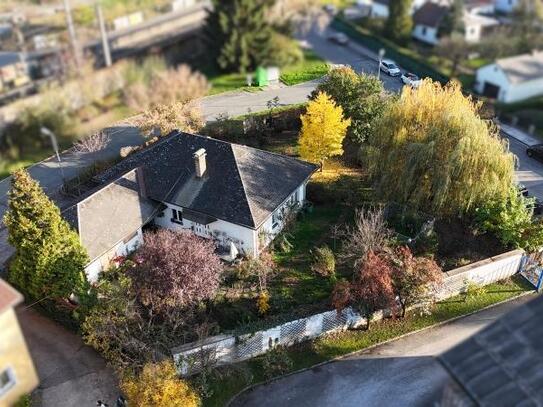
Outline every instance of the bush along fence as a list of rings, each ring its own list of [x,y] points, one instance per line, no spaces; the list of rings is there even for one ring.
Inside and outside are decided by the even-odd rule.
[[[261,355],[277,345],[288,346],[315,338],[321,335],[343,330],[365,324],[365,319],[348,308],[339,313],[334,310],[295,320],[267,329],[239,336],[229,335],[221,335],[210,337],[198,342],[191,343],[172,349],[173,358],[180,374],[186,376],[196,373],[205,367],[235,363]],[[442,290],[439,298],[444,299],[467,291],[468,286],[475,284],[480,285],[486,285],[510,277],[519,272],[523,272],[523,266],[527,257],[523,250],[516,250],[447,272],[446,271]],[[375,313],[373,319],[382,319],[386,312],[382,311]]]
[[[401,66],[407,70],[417,74],[420,77],[429,77],[444,84],[448,82],[449,78],[419,57],[414,55],[410,55],[409,50],[402,48],[390,41],[374,34],[338,16],[332,21],[332,28],[345,34],[355,41],[375,52],[378,53],[380,49],[385,49],[386,53],[386,57],[394,60]]]

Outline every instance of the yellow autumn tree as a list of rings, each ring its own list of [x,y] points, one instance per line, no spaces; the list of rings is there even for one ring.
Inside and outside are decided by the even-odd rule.
[[[465,213],[488,200],[506,197],[513,182],[515,157],[509,152],[507,142],[502,139],[496,126],[480,117],[481,103],[463,95],[460,84],[454,81],[445,86],[426,78],[418,88],[404,87],[400,98],[391,104],[376,127],[376,132],[369,142],[367,162],[376,182],[377,190],[386,201],[390,200],[413,206],[440,216],[446,216]]]
[[[183,380],[178,377],[172,361],[166,360],[158,363],[149,363],[145,365],[142,371],[138,376],[130,375],[125,377],[121,382],[121,388],[126,396],[130,406],[139,407],[160,407],[164,406],[177,407],[197,407],[201,404],[198,396],[194,390]]]
[[[308,103],[307,110],[305,114],[301,116],[302,127],[299,139],[299,152],[301,157],[306,160],[320,164],[322,169],[324,161],[331,157],[343,154],[343,148],[342,144],[346,134],[347,130],[351,123],[351,119],[344,119],[343,113],[343,109],[339,106],[324,92],[320,92],[315,99]]]

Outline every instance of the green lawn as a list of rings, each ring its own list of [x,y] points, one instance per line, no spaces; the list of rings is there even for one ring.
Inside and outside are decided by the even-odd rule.
[[[437,304],[434,311],[431,315],[421,316],[417,314],[411,315],[404,319],[391,319],[373,323],[369,331],[347,331],[327,336],[289,348],[288,353],[293,362],[292,371],[310,367],[321,362],[356,351],[362,350],[368,347],[399,336],[411,332],[476,311],[491,305],[517,296],[533,289],[521,276],[517,275],[511,279],[488,285],[484,293],[473,297],[468,297],[461,295],[448,299]],[[210,397],[204,400],[204,407],[217,407],[224,406],[228,400],[248,385],[263,382],[264,376],[259,357],[249,361],[218,369],[211,379],[211,386],[213,393]]]
[[[329,67],[327,63],[311,50],[304,50],[304,60],[301,62],[292,66],[283,68],[281,74],[280,78],[282,82],[289,86],[308,81],[320,78],[328,73]]]

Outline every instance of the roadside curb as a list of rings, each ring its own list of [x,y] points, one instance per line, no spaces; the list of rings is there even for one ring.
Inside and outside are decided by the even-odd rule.
[[[471,312],[451,318],[423,328],[418,329],[384,341],[370,346],[363,349],[354,351],[316,364],[311,366],[307,367],[267,380],[249,385],[242,389],[229,399],[225,405],[225,407],[230,407],[233,401],[239,397],[242,394],[254,388],[272,383],[281,379],[319,367],[328,364],[356,355],[366,353],[377,347],[396,341],[415,334],[442,326],[478,313],[529,295],[538,294],[534,291],[527,291],[518,295]]]

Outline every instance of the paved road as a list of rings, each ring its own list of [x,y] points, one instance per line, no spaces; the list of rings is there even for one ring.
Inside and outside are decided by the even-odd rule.
[[[527,146],[524,144],[511,137],[508,137],[510,150],[512,152],[518,157],[518,167],[516,173],[516,180],[527,188],[530,194],[531,195],[543,200],[543,164],[539,161],[526,155],[526,150]]]
[[[18,318],[38,374],[40,381],[39,387],[32,395],[35,406],[47,407],[95,406],[97,400],[102,400],[113,406],[115,401],[119,394],[116,380],[112,373],[110,368],[106,366],[104,359],[91,348],[83,344],[81,337],[68,331],[58,324],[30,309],[20,308],[17,311]]]
[[[293,375],[253,389],[243,394],[231,403],[232,407],[249,407],[253,406],[266,407],[317,407],[402,406],[435,406],[440,399],[443,386],[449,376],[435,357],[472,335],[515,307],[531,299],[534,295],[526,296],[439,327],[417,333],[375,348],[370,351]]]

